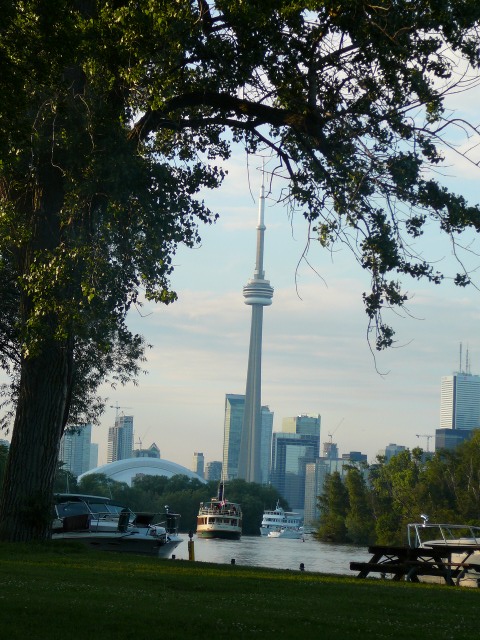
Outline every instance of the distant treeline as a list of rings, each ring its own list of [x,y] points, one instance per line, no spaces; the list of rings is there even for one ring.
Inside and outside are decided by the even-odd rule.
[[[428,514],[431,523],[480,524],[480,430],[453,451],[440,451],[428,459],[422,449],[407,450],[395,456],[387,463],[380,457],[378,463],[362,469],[351,467],[343,478],[336,472],[327,477],[323,495],[318,498],[321,514],[316,536],[321,540],[359,544],[405,544],[407,524],[411,522],[421,522],[420,514]]]
[[[205,502],[218,494],[218,481],[213,481],[206,484],[185,475],[176,475],[170,478],[150,475],[134,480],[131,487],[126,483],[113,481],[103,474],[91,474],[84,476],[78,484],[74,476],[60,467],[55,484],[55,492],[82,493],[110,497],[127,506],[134,511],[142,511],[164,513],[167,505],[170,511],[181,514],[180,525],[183,532],[196,531],[196,519],[200,502]],[[267,508],[274,508],[278,499],[284,507],[288,506],[274,487],[245,482],[244,480],[233,480],[226,483],[225,496],[228,500],[241,503],[243,515],[243,534],[248,535],[258,535],[263,512]]]

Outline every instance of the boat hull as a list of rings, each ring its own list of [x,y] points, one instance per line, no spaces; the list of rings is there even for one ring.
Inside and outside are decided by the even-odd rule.
[[[180,539],[168,541],[163,544],[158,543],[158,541],[139,538],[98,533],[92,534],[59,533],[52,535],[52,540],[67,542],[79,542],[99,551],[116,551],[122,553],[130,553],[151,556],[155,558],[169,558],[181,541]]]
[[[241,538],[241,531],[235,530],[216,530],[212,529],[208,530],[197,530],[196,534],[198,538],[209,539],[224,539],[237,540]]]
[[[299,530],[283,529],[279,531],[270,531],[267,536],[269,538],[274,538],[295,539],[303,539],[304,535],[303,531]]]
[[[61,541],[74,541],[102,551],[113,551],[145,555],[162,558],[168,558],[175,549],[181,543],[181,538],[170,539],[163,543],[150,536],[137,535],[133,534],[112,533],[70,532],[52,534],[52,540]]]

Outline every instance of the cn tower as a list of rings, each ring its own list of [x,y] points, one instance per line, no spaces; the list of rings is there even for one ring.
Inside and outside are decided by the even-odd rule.
[[[264,187],[262,183],[259,202],[259,210],[257,230],[257,240],[256,263],[254,275],[242,289],[246,304],[252,307],[251,327],[244,414],[238,465],[238,477],[250,482],[262,483],[261,467],[261,384],[262,339],[263,317],[263,307],[272,304],[273,289],[265,278],[263,267],[264,241],[264,233],[266,228],[264,222],[264,206],[265,202]]]

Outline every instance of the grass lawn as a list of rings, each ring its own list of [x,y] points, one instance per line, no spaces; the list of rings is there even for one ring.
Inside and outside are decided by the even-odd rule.
[[[133,555],[95,552],[78,545],[54,543],[47,545],[0,544],[0,638],[30,640],[42,639],[57,640],[160,639],[235,638],[336,638],[459,639],[476,637],[480,602],[480,590],[433,585],[421,585],[310,573],[148,558]]]

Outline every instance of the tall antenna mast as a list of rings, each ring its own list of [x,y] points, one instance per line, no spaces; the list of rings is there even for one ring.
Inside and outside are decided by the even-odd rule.
[[[467,346],[466,355],[466,374],[469,375],[470,373],[470,368],[469,355],[469,351]]]
[[[460,342],[459,347],[459,373],[462,373],[462,342]]]
[[[246,385],[244,412],[238,463],[238,477],[249,482],[262,483],[262,460],[261,456],[262,438],[261,389],[262,339],[263,317],[263,307],[272,305],[273,289],[265,278],[264,265],[263,266],[265,224],[264,219],[265,197],[265,171],[263,166],[262,171],[262,184],[260,193],[257,230],[256,262],[253,278],[249,280],[243,289],[244,302],[252,308],[249,354]]]

